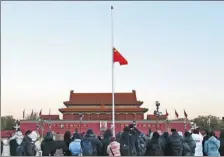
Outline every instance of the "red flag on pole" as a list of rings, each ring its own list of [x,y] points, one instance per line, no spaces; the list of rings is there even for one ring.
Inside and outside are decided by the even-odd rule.
[[[179,116],[179,115],[176,110],[175,108],[175,115],[177,119]]]
[[[120,53],[116,48],[113,48],[113,53],[114,51],[113,58],[114,62],[119,62],[120,65],[127,65],[128,63],[128,62]]]
[[[25,117],[25,108],[23,111],[23,120]]]
[[[39,116],[43,115],[42,114],[42,108],[39,113]]]
[[[31,116],[32,118],[33,115],[33,111],[32,109]]]
[[[184,115],[187,120],[188,116],[185,110],[184,111]]]
[[[167,108],[166,111],[166,117],[170,116],[169,115],[168,111],[167,113]]]

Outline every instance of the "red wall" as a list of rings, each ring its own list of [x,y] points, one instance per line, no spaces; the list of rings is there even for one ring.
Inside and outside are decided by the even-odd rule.
[[[33,122],[27,123],[28,122],[24,123],[20,122],[20,130],[22,131],[23,135],[27,130],[31,130],[32,131],[37,129],[37,124]]]
[[[44,125],[44,135],[47,131],[51,130],[57,133],[64,134],[65,131],[70,131],[73,133],[77,128],[80,133],[80,123],[78,122],[72,122],[68,123],[63,122],[59,123],[52,123],[52,125],[51,129],[49,129],[49,125],[47,124]],[[86,132],[88,128],[89,128],[93,129],[94,133],[98,135],[100,134],[100,123],[98,122],[94,122],[96,123],[85,123],[81,124],[81,132]],[[149,129],[150,127],[152,131],[156,131],[156,125],[155,123],[143,122],[137,122],[137,128],[143,132],[147,134]],[[33,122],[29,123],[23,123],[21,122],[20,124],[21,130],[24,134],[26,130],[36,130],[37,126],[36,123]],[[184,131],[184,123],[182,122],[178,123],[176,122],[169,125],[169,128],[175,128],[179,131],[185,132]],[[125,126],[131,124],[127,122],[128,123],[124,123],[116,124],[116,132],[122,131]],[[162,131],[166,131],[166,124],[160,122],[159,126],[157,127]],[[110,128],[111,125],[112,124],[108,122],[107,124],[107,128]],[[188,124],[186,129],[190,129],[190,124]],[[61,124],[65,125],[64,126],[64,128],[60,128]],[[39,130],[40,134],[42,133],[41,129],[40,131]]]

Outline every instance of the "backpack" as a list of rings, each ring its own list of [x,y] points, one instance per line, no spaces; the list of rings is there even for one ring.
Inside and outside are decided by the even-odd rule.
[[[138,145],[138,149],[139,153],[138,151],[138,156],[144,156],[144,155],[146,151],[146,146],[147,138],[145,134],[141,133],[140,134],[137,140]]]
[[[76,141],[76,140],[72,142],[69,144],[69,149],[73,156],[74,154],[76,156],[81,154],[82,152],[80,141]]]
[[[64,156],[64,154],[63,149],[56,149],[56,153],[55,151],[54,156]]]
[[[81,145],[82,151],[83,156],[92,156],[94,152],[94,149],[93,149],[91,141],[88,139],[83,139],[85,140],[81,141]]]

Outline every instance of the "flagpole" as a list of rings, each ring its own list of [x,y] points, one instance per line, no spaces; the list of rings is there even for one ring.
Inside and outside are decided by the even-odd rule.
[[[114,37],[113,22],[113,6],[111,6],[111,38],[112,54],[112,124],[113,136],[116,137],[115,134],[115,108],[114,93]]]

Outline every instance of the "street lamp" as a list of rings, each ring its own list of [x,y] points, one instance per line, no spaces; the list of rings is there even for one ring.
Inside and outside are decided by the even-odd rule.
[[[157,117],[156,128],[158,130],[159,116],[163,113],[159,112],[159,109],[160,105],[159,101],[156,101],[155,106],[156,104],[156,110],[154,111],[154,115]]]
[[[37,126],[37,129],[40,130],[40,128],[42,132],[41,135],[43,138],[44,134],[44,122],[45,122],[43,118],[39,118],[38,121],[39,122]]]
[[[210,116],[207,122],[209,127],[209,130],[211,130],[211,121]]]
[[[80,117],[80,134],[81,132],[81,126],[84,115],[81,113],[79,113]]]
[[[187,119],[185,117],[184,122],[184,128],[186,132],[187,129]]]
[[[50,119],[48,122],[49,129],[50,131],[52,127],[52,123]]]

